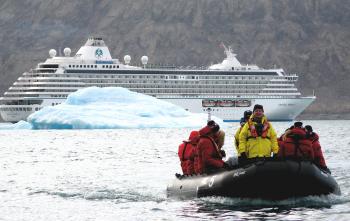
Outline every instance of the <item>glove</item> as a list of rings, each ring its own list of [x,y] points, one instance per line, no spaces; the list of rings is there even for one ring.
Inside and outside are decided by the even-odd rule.
[[[247,161],[247,157],[245,152],[242,152],[238,158],[238,161],[239,165],[244,165]]]
[[[247,157],[245,152],[243,152],[240,154],[240,158],[246,160],[247,160]]]
[[[224,150],[220,150],[220,153],[223,158],[227,157],[226,156],[226,152]]]

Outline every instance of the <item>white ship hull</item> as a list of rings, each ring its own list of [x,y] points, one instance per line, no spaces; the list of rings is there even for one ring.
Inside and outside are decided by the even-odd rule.
[[[210,107],[210,109],[207,107],[202,107],[202,99],[164,99],[174,104],[181,106],[185,109],[192,112],[197,113],[208,113],[210,110],[211,115],[218,117],[222,119],[227,122],[234,121],[239,121],[243,116],[244,111],[248,110],[252,110],[255,104],[260,104],[264,106],[264,110],[266,115],[270,121],[292,121],[315,100],[315,97],[303,97],[299,98],[291,99],[278,98],[274,99],[270,98],[266,99],[259,98],[255,99],[250,99],[251,103],[251,107]]]
[[[315,100],[315,97],[303,97],[299,98],[290,99],[280,98],[263,98],[249,99],[251,102],[249,107],[203,107],[202,105],[203,99],[185,99],[181,98],[175,99],[162,99],[169,102],[182,107],[186,110],[195,113],[207,113],[210,111],[211,115],[218,117],[222,119],[227,122],[234,121],[240,121],[244,111],[251,110],[255,104],[260,104],[264,106],[264,110],[266,115],[270,121],[292,121],[306,108]],[[12,111],[1,111],[1,116],[4,121],[13,122],[17,122],[21,120],[26,120],[29,115],[35,111]],[[43,103],[51,103],[50,99]],[[64,101],[63,99],[59,104]],[[59,102],[56,99],[55,102]]]

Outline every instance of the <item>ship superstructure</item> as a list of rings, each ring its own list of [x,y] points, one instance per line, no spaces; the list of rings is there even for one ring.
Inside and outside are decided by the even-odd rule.
[[[126,55],[123,62],[112,58],[109,51],[102,38],[93,37],[88,39],[84,46],[79,49],[75,56],[71,56],[71,51],[68,47],[64,49],[64,56],[58,56],[54,48],[49,51],[50,57],[44,62],[38,64],[36,68],[22,74],[17,80],[0,99],[0,110],[2,118],[6,121],[13,122],[24,120],[32,113],[46,106],[54,106],[63,102],[69,94],[81,88],[94,86],[101,87],[124,87],[136,92],[150,95],[160,99],[163,99],[180,106],[189,111],[200,113],[210,113],[227,121],[237,121],[243,116],[243,112],[258,103],[264,105],[265,113],[270,120],[292,120],[315,100],[315,96],[303,97],[295,86],[298,76],[294,74],[287,74],[281,69],[264,69],[254,65],[242,65],[237,59],[231,48],[224,47],[226,56],[222,63],[213,65],[206,68],[160,67],[149,65],[147,55],[141,58],[142,66],[130,66],[130,56]]]

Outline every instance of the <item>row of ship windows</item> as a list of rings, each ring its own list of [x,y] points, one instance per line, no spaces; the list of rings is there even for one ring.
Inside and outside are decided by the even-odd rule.
[[[45,79],[21,79],[14,83],[21,82],[56,82],[73,83],[77,83],[81,82],[80,80],[68,79],[52,79],[49,78]]]
[[[118,75],[106,75],[102,76],[105,78],[132,79],[153,79],[158,80],[156,79],[167,80],[179,80],[183,81],[188,80],[204,80],[202,79],[209,80],[269,80],[269,78],[256,76],[254,77],[247,77],[227,76],[195,76],[191,75],[187,76],[169,75]],[[77,77],[82,78],[86,78],[87,76],[90,78],[96,78],[101,79],[102,75],[77,75]]]
[[[70,74],[60,75],[54,74],[56,75],[50,75],[50,77],[65,77],[70,78],[68,77],[88,78],[86,77],[93,78],[121,78],[130,79],[128,78],[137,79],[167,79],[174,80],[178,79],[185,80],[194,80],[207,79],[211,79],[218,80],[216,79],[227,80],[231,79],[240,80],[266,80],[271,78],[272,77],[258,76],[229,76],[219,75],[209,76],[203,75],[199,76],[195,75],[165,75],[167,74],[161,75],[139,75],[135,74],[131,75],[119,74],[104,75],[98,74],[100,75],[82,74]],[[37,77],[47,77],[47,75],[39,74],[31,74],[33,75],[28,75],[26,76]],[[283,79],[281,80],[289,79],[288,77],[280,76],[275,76],[274,79]]]
[[[84,86],[82,85],[71,85],[53,84],[47,84],[43,85],[27,85],[29,86],[23,85],[16,85],[16,87],[11,87],[10,90],[24,90],[39,89],[54,88],[81,88]]]
[[[81,79],[81,81],[56,80],[54,79],[45,79],[27,80],[23,80],[25,79],[17,81],[23,83],[28,82],[38,82],[43,83],[50,82],[54,82],[61,83],[59,82],[71,83],[75,83],[73,82],[80,83],[82,82],[87,83],[92,83],[90,84],[97,83],[118,83],[139,84],[172,84],[185,85],[189,85],[194,84],[192,85],[209,84],[265,84],[268,82],[250,81],[195,81],[197,82],[189,81],[164,81],[142,80],[138,80],[140,81],[132,80],[113,80],[103,79],[101,80],[97,79],[93,80],[85,79]],[[18,83],[15,84],[18,85]]]
[[[270,80],[271,78],[272,77],[258,76],[236,76],[214,75],[211,76],[207,75],[196,76],[190,75],[187,76],[183,75],[128,75],[120,74],[118,75],[104,75],[103,78],[110,78],[137,79],[156,79],[177,80],[200,80],[204,79],[213,80]],[[101,78],[103,77],[100,75],[78,75],[74,77],[85,78],[86,76],[90,77]],[[281,76],[283,77],[274,77],[273,79],[289,81],[291,79]]]
[[[271,89],[294,89],[296,88],[292,85],[288,86],[273,86],[265,87],[265,85],[234,85],[236,86],[228,85],[223,85],[219,87],[218,85],[171,85],[149,84],[137,84],[133,85],[127,84],[116,84],[112,85],[97,85],[101,87],[107,87],[105,86],[111,87],[115,86],[127,88],[189,88],[193,89],[212,88],[226,88],[231,89],[235,88],[242,89],[264,89],[262,88]],[[19,92],[40,91],[52,91],[56,90],[63,91],[74,91],[83,88],[90,85],[44,85],[46,86],[28,87],[22,87],[24,86],[17,87],[13,87],[7,92]],[[56,89],[58,88],[63,88],[61,89]],[[93,86],[95,85],[94,83]],[[62,89],[65,88],[64,90]]]
[[[217,81],[219,80],[213,81],[168,81],[146,80],[124,80],[96,79],[81,79],[81,81],[75,80],[65,80],[51,79],[47,78],[49,79],[37,79],[33,80],[27,79],[22,79],[16,82],[62,82],[71,83],[75,82],[96,83],[119,83],[140,84],[148,84],[146,83],[155,84],[187,84],[196,84],[194,85],[203,84],[265,84],[268,82],[264,81]],[[285,82],[281,83],[270,83],[271,85],[276,84],[292,84],[289,82]]]
[[[217,94],[255,94],[259,93],[270,94],[292,94],[299,93],[296,91],[284,91],[280,90],[272,91],[274,90],[269,91],[253,90],[219,90],[207,89],[203,90],[183,89],[184,90],[168,89],[157,90],[151,89],[130,89],[133,91],[140,92],[138,93],[153,94],[208,94],[212,93]],[[18,97],[18,94],[8,94],[10,95],[6,95],[6,97]],[[38,94],[31,94],[30,97],[38,97]],[[52,97],[56,97],[54,98],[60,97],[59,95],[50,95]],[[65,98],[68,96],[61,96],[62,97],[60,98]],[[36,92],[39,93],[41,92]],[[51,92],[46,92],[49,93]]]
[[[130,89],[136,89],[140,88],[142,90],[150,90],[157,89],[154,91],[172,90],[176,89],[179,91],[187,90],[190,91],[203,91],[208,90],[227,91],[234,91],[241,90],[260,91],[266,87],[248,87],[244,86],[232,87],[219,87],[219,88],[215,86],[206,86],[193,88],[177,86],[170,86],[166,88],[163,86],[155,85],[151,85],[151,87],[147,87],[147,88],[143,86],[135,87],[127,87]],[[70,93],[75,91],[78,89],[34,89],[32,90],[19,90],[15,91],[7,92],[7,94],[9,93],[34,92],[63,92]],[[284,91],[282,87],[281,90],[274,90],[274,88],[267,88],[268,91]],[[290,91],[290,89],[295,90],[297,90],[293,88],[285,88],[284,87],[285,91]],[[56,96],[62,97],[66,97],[66,95],[58,95]],[[103,85],[96,85],[99,87],[103,87]],[[124,85],[119,85],[122,86]]]
[[[55,73],[56,71],[57,70],[51,69],[46,70],[48,69],[44,70],[36,70],[36,73]]]
[[[30,112],[34,109],[31,107],[2,107],[1,110],[4,111],[21,111]],[[41,109],[41,107],[38,107],[34,108],[35,111],[37,111]]]
[[[75,91],[78,89],[69,89],[65,90],[61,89],[34,89],[30,90],[16,90],[14,91],[12,90],[9,92],[8,93],[25,92],[65,92],[70,93]],[[62,96],[63,98],[63,95]]]
[[[108,86],[110,87],[115,86],[127,88],[175,88],[184,89],[182,88],[199,89],[213,88],[224,89],[250,89],[248,88],[255,89],[261,89],[265,88],[269,89],[274,88],[284,89],[288,89],[295,88],[291,86],[287,87],[266,87],[263,85],[235,85],[234,87],[231,85],[223,85],[219,87],[218,85],[174,85],[146,84],[133,85],[127,84],[116,84],[114,85],[107,85]],[[14,87],[8,92],[12,92],[16,91],[18,92],[41,91],[54,91],[61,92],[61,91],[65,92],[74,91],[81,88],[85,88],[83,86],[75,85],[77,86],[48,85],[44,85],[46,86],[36,87],[35,88],[31,87],[25,88],[27,87],[15,88]],[[106,87],[106,85],[97,85],[95,83],[94,85],[102,87]],[[55,89],[57,88],[63,88],[61,89]],[[65,88],[67,89],[62,89]]]
[[[189,80],[189,81],[198,80],[261,80],[265,81],[269,80],[268,78],[250,77],[249,78],[245,77],[232,77],[218,76],[214,77],[210,76],[203,76],[195,78],[194,77],[190,78],[172,78],[165,76],[136,76],[114,75],[105,76],[93,75],[76,75],[78,76],[70,75],[72,76],[58,75],[51,76],[43,75],[26,75],[26,77],[37,78],[47,79],[54,78],[65,78],[70,79],[68,78],[76,77],[82,79],[90,79],[88,78],[95,79],[145,79],[166,80],[174,80],[174,81],[178,80],[179,82]]]
[[[279,85],[275,86],[270,85],[265,88],[294,88],[294,85],[290,85],[278,86]]]
[[[98,66],[96,65],[70,65],[67,67],[72,68],[98,68]],[[112,68],[116,69],[114,68],[119,68],[119,65],[102,65],[102,68],[107,68],[112,69]]]
[[[260,90],[217,90],[209,89],[203,90],[189,89],[177,90],[169,89],[157,90],[149,89],[145,89],[137,90],[139,89],[134,89],[134,91],[136,91],[140,93],[156,93],[154,94],[169,93],[179,94],[183,93],[194,94],[216,93],[233,94],[243,94],[247,93],[248,94],[265,93],[274,94],[274,93],[279,94],[284,94],[293,93],[297,93],[293,91],[282,91],[278,90],[274,91],[273,90],[264,92]]]
[[[18,95],[20,95],[18,94],[22,95],[21,97],[24,97],[22,96],[24,95],[19,92],[17,93],[14,92],[14,94],[6,94],[5,97],[19,97]],[[39,93],[43,94],[41,93],[43,92],[35,92],[37,93],[31,92],[31,94],[26,94],[26,96],[33,97],[39,97]],[[67,98],[68,95],[52,95],[49,97],[62,98]],[[49,93],[51,92],[46,92]]]
[[[51,97],[60,98],[67,98],[68,95],[64,95],[58,94],[60,95],[51,95]]]
[[[272,82],[267,80],[257,80],[237,79],[233,79],[229,80],[225,79],[214,79],[210,80],[206,79],[201,79],[197,81],[186,80],[174,80],[158,79],[154,78],[153,80],[147,80],[150,78],[138,78],[131,80],[127,78],[116,78],[116,80],[112,80],[115,78],[104,78],[92,77],[76,79],[68,79],[70,78],[64,79],[60,78],[58,79],[54,79],[50,77],[41,77],[39,78],[32,78],[34,79],[26,78],[21,78],[17,81],[20,82],[75,82],[79,82],[84,81],[82,82],[96,83],[94,82],[101,83],[105,82],[110,83],[117,83],[121,82],[126,83],[159,83],[182,84],[198,84],[202,83],[207,84],[213,83],[220,84],[243,84],[241,83],[248,84],[264,84],[268,83],[272,85],[274,84],[278,85],[283,84],[291,84],[291,82],[289,81]]]
[[[65,82],[76,82],[80,80],[108,80],[115,79],[122,80],[133,79],[137,80],[150,79],[154,79],[156,83],[158,81],[160,80],[164,80],[161,82],[177,82],[175,83],[184,82],[199,82],[197,81],[193,81],[190,79],[171,79],[171,81],[163,76],[158,76],[150,77],[148,76],[130,77],[122,75],[120,76],[104,76],[102,79],[102,76],[87,75],[83,76],[32,76],[21,78],[18,80],[29,81],[36,81],[51,80]],[[264,78],[258,79],[260,78],[251,79],[247,78],[233,77],[227,78],[223,77],[219,78],[209,78],[205,76],[202,77],[197,80],[201,81],[206,80],[214,81],[222,82],[220,81],[235,80],[233,81],[228,81],[231,82],[243,81],[250,82],[256,82],[260,83],[269,82],[270,79]],[[269,83],[274,84],[286,84],[291,82],[289,81],[272,81]],[[76,77],[80,79],[69,79],[73,77]],[[55,78],[55,77],[60,79],[52,79]],[[34,78],[35,79],[30,79],[30,78]],[[38,79],[35,78],[40,78]]]
[[[251,82],[245,81],[194,81],[163,81],[143,80],[136,81],[134,80],[87,80],[83,80],[83,82],[88,83],[118,83],[137,84],[149,84],[174,85],[201,85],[220,84],[228,84],[226,85],[232,84],[230,85],[239,84],[253,84],[258,85],[265,84],[268,82],[250,81]]]

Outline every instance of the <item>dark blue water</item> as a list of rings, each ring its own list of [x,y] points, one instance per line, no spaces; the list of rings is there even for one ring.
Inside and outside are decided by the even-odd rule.
[[[194,220],[338,220],[350,220],[350,177],[349,173],[350,165],[350,121],[308,121],[320,135],[326,161],[342,190],[342,196],[329,196],[296,198],[279,201],[271,201],[217,197],[186,200],[184,201],[166,198],[166,186],[180,169],[177,153],[177,147],[188,135],[191,129],[145,129],[113,130],[0,130],[0,220]],[[233,135],[238,123],[232,123],[230,127],[224,129],[227,136],[224,148],[230,157],[234,154]],[[280,135],[291,123],[272,123]]]

